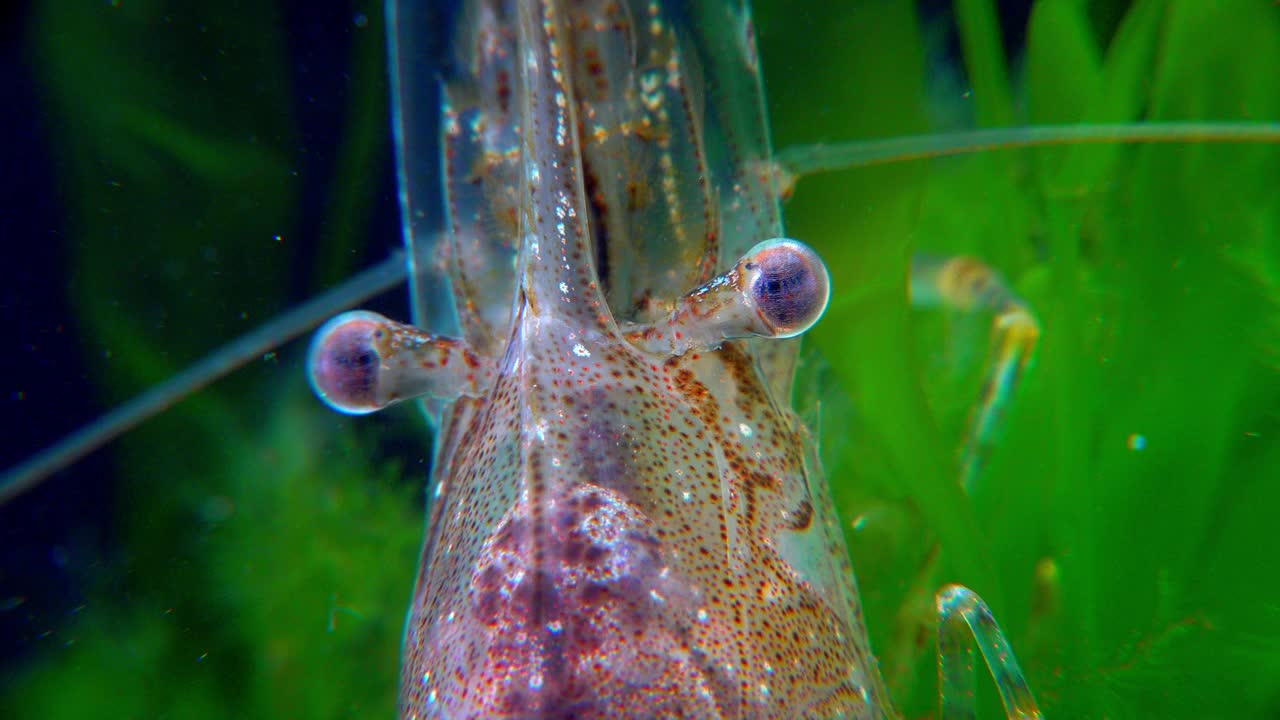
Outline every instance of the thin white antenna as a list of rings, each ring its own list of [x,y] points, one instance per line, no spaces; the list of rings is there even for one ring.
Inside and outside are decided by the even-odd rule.
[[[1164,122],[1117,124],[1091,124],[989,128],[876,140],[806,145],[788,148],[777,153],[777,163],[797,179],[812,174],[911,160],[982,152],[1054,145],[1167,143],[1186,144],[1213,143],[1280,143],[1280,123],[1228,122]]]
[[[215,351],[180,373],[140,394],[4,473],[0,478],[0,506],[39,484],[42,480],[74,463],[145,421],[171,407],[192,394],[274,348],[314,328],[331,316],[390,289],[403,282],[407,273],[404,252],[396,252],[392,256],[335,287],[289,310]]]

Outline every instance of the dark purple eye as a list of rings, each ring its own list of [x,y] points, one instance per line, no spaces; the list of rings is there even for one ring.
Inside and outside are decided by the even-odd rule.
[[[765,241],[755,246],[740,262],[746,281],[746,290],[754,304],[758,314],[775,337],[791,337],[807,331],[823,314],[829,299],[829,275],[822,260],[811,248],[795,240],[782,238]]]
[[[385,319],[373,313],[356,311],[342,314],[332,319],[318,331],[313,341],[308,358],[308,374],[312,385],[317,394],[334,409],[347,414],[367,414],[383,407],[377,399],[378,377],[381,366],[381,359],[377,346]]]

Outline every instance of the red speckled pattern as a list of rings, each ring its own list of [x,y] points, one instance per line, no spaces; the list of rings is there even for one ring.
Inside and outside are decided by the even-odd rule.
[[[466,341],[493,361],[497,372],[486,392],[457,400],[444,413],[436,456],[429,527],[404,645],[400,714],[417,719],[860,718],[886,715],[883,688],[869,650],[843,543],[804,430],[785,404],[794,343],[780,340],[732,341],[675,355],[646,351],[627,341],[628,330],[669,313],[680,296],[737,260],[726,255],[781,232],[775,204],[751,170],[768,148],[715,118],[716,95],[690,80],[737,66],[749,78],[722,87],[758,89],[746,10],[726,3],[725,25],[741,57],[701,56],[697,37],[682,35],[657,3],[482,2],[468,9],[459,32],[470,38],[465,77],[453,80],[446,143],[453,242],[449,261]],[[495,256],[505,256],[512,272],[484,270]],[[629,37],[634,47],[618,51],[617,39]],[[503,153],[492,142],[518,142]]]

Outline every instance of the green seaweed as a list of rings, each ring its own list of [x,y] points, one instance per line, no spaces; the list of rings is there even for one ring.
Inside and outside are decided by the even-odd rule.
[[[802,180],[788,209],[789,233],[812,243],[829,259],[837,288],[848,288],[866,278],[890,287],[837,303],[811,335],[850,399],[834,409],[823,440],[829,480],[846,520],[873,639],[901,711],[914,718],[935,708],[931,642],[920,642],[934,588],[952,580],[973,586],[991,603],[1049,717],[1262,717],[1275,713],[1280,696],[1276,575],[1267,569],[1275,542],[1258,509],[1276,504],[1277,346],[1277,153],[1273,146],[1188,146],[1082,146],[1001,152],[932,162],[922,169],[856,170]],[[1005,69],[991,62],[990,47],[1001,42],[969,3],[959,36],[972,81],[973,97],[942,87],[976,119],[1001,118],[1011,93],[1016,122],[1267,119],[1280,117],[1280,89],[1272,80],[1280,37],[1280,14],[1264,4],[1136,2],[1107,24],[1089,3],[1044,1],[1034,7],[1017,85],[1003,88]],[[867,3],[874,17],[815,22],[774,46],[768,28],[790,16],[786,6],[758,6],[763,60],[778,146],[853,136],[900,135],[902,119],[926,115],[940,88],[920,88],[918,67],[926,63],[915,18],[893,4]],[[971,501],[957,501],[946,472],[977,389],[984,342],[980,321],[906,309],[903,255],[911,249],[977,255],[999,268],[1038,312],[1044,333],[1036,362],[1007,416],[1007,426]],[[988,691],[983,717],[1001,716]],[[938,569],[926,570],[935,542],[941,555]]]
[[[935,712],[931,595],[944,581],[969,584],[992,604],[1048,717],[1271,717],[1280,707],[1280,580],[1273,568],[1280,459],[1280,153],[1272,146],[1058,146],[860,169],[803,179],[787,208],[789,233],[818,247],[830,263],[837,296],[810,340],[830,369],[821,430],[825,464],[850,543],[874,644],[902,714],[917,718]],[[0,683],[0,717],[391,717],[401,628],[419,543],[427,431],[410,410],[381,421],[338,418],[307,395],[296,345],[205,391],[124,440],[117,449],[120,552],[85,570],[86,606],[51,633],[30,666]],[[67,272],[104,398],[127,397],[279,310],[289,300],[349,273],[372,212],[368,190],[386,128],[380,4],[361,4],[350,50],[353,89],[318,250],[310,254],[292,240],[301,221],[299,169],[307,167],[278,9],[267,3],[201,7],[161,1],[89,5],[63,0],[42,5],[31,32],[63,173],[70,188],[75,265]],[[900,135],[971,123],[1280,118],[1280,11],[1255,0],[1217,3],[1038,1],[1019,63],[1006,59],[991,3],[965,2],[956,13],[964,70],[947,67],[910,3],[868,1],[800,10],[785,0],[758,1],[755,13],[776,146]],[[955,450],[979,382],[987,318],[909,309],[905,298],[905,264],[914,250],[977,255],[998,268],[1039,313],[1044,339],[972,498],[956,486]],[[387,459],[388,433],[417,447],[405,457]],[[981,717],[1001,716],[984,677]],[[967,71],[971,95],[947,76]]]
[[[86,587],[84,607],[37,644],[45,650],[23,673],[4,679],[0,717],[392,717],[399,637],[422,534],[422,470],[378,453],[379,438],[320,406],[305,384],[299,347],[289,347],[199,394],[124,439],[113,452],[119,512],[113,520],[120,551],[104,551],[100,566],[77,569]],[[68,284],[90,337],[84,343],[106,400],[116,401],[139,391],[327,284],[353,272],[372,211],[370,181],[376,182],[387,141],[385,55],[380,14],[351,24],[351,103],[316,247],[295,241],[303,222],[300,171],[311,163],[293,117],[295,94],[279,9],[273,4],[98,3],[52,2],[42,5],[32,21],[32,66],[39,68],[56,148],[56,166],[76,192],[68,207],[73,252]],[[416,434],[425,458],[429,444],[420,419],[410,411],[388,418]]]

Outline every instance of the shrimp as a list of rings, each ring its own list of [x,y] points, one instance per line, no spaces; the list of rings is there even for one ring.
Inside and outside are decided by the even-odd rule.
[[[959,580],[977,588],[995,607],[1049,712],[1068,716],[1100,711],[1098,687],[1110,687],[1106,678],[1143,677],[1142,668],[1163,662],[1185,644],[1214,642],[1225,626],[1209,609],[1215,604],[1178,602],[1185,579],[1176,566],[1153,572],[1147,603],[1130,605],[1118,634],[1104,619],[1091,619],[1103,595],[1079,588],[1083,578],[1109,576],[1098,560],[1102,546],[1080,546],[1084,539],[1101,543],[1106,522],[1088,512],[1101,489],[1082,457],[1114,482],[1115,474],[1171,452],[1169,441],[1188,433],[1165,417],[1162,431],[1138,401],[1155,391],[1113,380],[1118,414],[1103,421],[1071,397],[1114,371],[1116,378],[1150,377],[1138,371],[1141,348],[1116,335],[1124,327],[1142,327],[1139,301],[1117,302],[1108,297],[1118,278],[1140,278],[1152,298],[1179,298],[1185,289],[1175,283],[1197,261],[1214,260],[1214,268],[1255,267],[1259,249],[1248,241],[1266,226],[1250,227],[1262,214],[1241,209],[1270,207],[1263,188],[1227,199],[1231,212],[1204,202],[1193,207],[1152,200],[1152,207],[1178,207],[1200,219],[1197,223],[1162,222],[1155,212],[1138,213],[1118,225],[1116,209],[1134,205],[1137,189],[1119,189],[1111,174],[1083,173],[1080,164],[1122,169],[1156,197],[1168,197],[1177,187],[1153,185],[1152,177],[1182,177],[1166,168],[1200,168],[1203,176],[1220,177],[1220,167],[1235,167],[1239,177],[1255,176],[1271,157],[1255,147],[1237,150],[1195,145],[1183,148],[1065,151],[1055,148],[935,164],[927,174],[916,167],[860,171],[826,191],[820,178],[803,178],[788,208],[789,234],[811,243],[831,268],[835,296],[825,318],[807,334],[808,344],[833,359],[826,379],[814,384],[826,390],[817,415],[803,420],[820,438],[839,516],[850,539],[873,647],[886,670],[888,689],[909,716],[923,712],[919,697],[933,695],[910,668],[933,645],[896,628],[919,629],[919,594],[927,601],[943,581]],[[1011,406],[1009,426],[983,466],[972,505],[964,501],[948,513],[941,498],[961,498],[949,449],[960,444],[977,376],[956,377],[952,368],[977,366],[971,347],[983,347],[982,326],[975,332],[964,316],[949,313],[909,315],[901,298],[908,243],[951,254],[975,253],[1001,269],[1046,322],[1046,343],[1028,380],[1027,394]],[[351,424],[316,415],[288,392],[214,390],[197,402],[202,411],[173,417],[190,433],[241,436],[246,461],[236,467],[270,467],[276,479],[256,484],[267,490],[289,485],[280,479],[304,470],[336,507],[353,509],[330,517],[327,552],[338,569],[361,555],[334,552],[357,533],[340,527],[373,529],[374,521],[354,510],[356,493],[339,490],[343,483],[319,479],[324,470],[340,472],[347,483],[358,469],[338,459],[351,449],[351,440],[338,440]],[[368,657],[392,657],[378,662],[387,685],[394,674],[396,619],[408,594],[414,551],[391,542],[382,547],[396,547],[402,587],[388,591],[385,602],[359,590],[360,584],[383,588],[392,581],[344,583],[334,571],[312,566],[311,585],[291,584],[293,603],[271,603],[265,594],[226,598],[233,608],[258,608],[247,614],[271,651],[252,652],[254,675],[269,684],[292,689],[301,677],[315,678],[322,665],[299,662],[304,648],[340,655],[365,648],[355,638],[381,627],[392,640],[368,650]],[[1224,284],[1215,312],[1187,319],[1193,329],[1225,316],[1220,357],[1238,379],[1264,354],[1265,336],[1239,333],[1232,327],[1265,327],[1246,318],[1265,317],[1265,293],[1267,274],[1241,271]],[[174,491],[189,495],[182,506],[211,543],[248,525],[247,516],[266,512],[245,487],[216,480],[199,490],[175,483]],[[1181,230],[1202,226],[1234,227],[1234,241],[1218,255],[1195,254],[1197,245],[1122,247],[1140,258],[1166,258],[1169,278],[1138,274],[1124,259],[1116,228],[1127,227],[1126,237],[1151,237],[1148,227]],[[766,9],[756,9],[765,73],[772,70],[791,82],[765,78],[774,99],[773,115],[811,111],[814,101],[792,102],[800,81],[822,83],[828,92],[845,84],[817,71],[797,72],[786,62],[790,52],[772,51]],[[186,679],[194,690],[207,686],[217,664],[230,662],[215,646],[206,659],[193,650],[203,641],[185,642],[168,637],[149,658],[185,658],[195,668]],[[191,634],[198,607],[158,579],[145,582],[140,607],[175,604],[176,626]],[[1225,429],[1209,425],[1204,436],[1220,439],[1215,461],[1221,473],[1248,444],[1266,436],[1247,414],[1241,417],[1242,439],[1228,443]],[[1014,180],[1043,161],[1074,168],[1090,181],[1059,180],[1034,193]],[[54,632],[61,642],[75,634],[81,641],[54,654],[84,664],[86,647],[104,645],[99,633],[82,630]],[[893,173],[919,176],[935,184],[916,199],[901,199],[884,176]],[[128,454],[139,467],[178,467],[195,462],[190,449],[169,461],[137,448]],[[181,523],[166,523],[142,535],[150,521],[141,517],[126,524],[136,537],[183,537]],[[263,361],[263,387],[287,385],[274,378],[300,375],[297,364],[282,353],[282,368]],[[411,529],[412,512],[385,500],[396,491],[392,489],[370,501]],[[1045,539],[1046,517],[1096,530]],[[292,537],[276,568],[322,536],[314,531]],[[308,427],[313,460],[298,459],[296,433],[285,430]],[[1204,418],[1223,417],[1238,389],[1205,406]],[[1046,486],[1066,504],[1054,515],[1037,498]],[[1067,351],[1073,347],[1106,359],[1092,371]],[[1072,256],[1064,239],[1079,225],[1088,241]],[[422,478],[422,451],[408,454],[406,476]],[[286,689],[277,707],[292,710],[304,707],[300,694]],[[195,550],[176,543],[159,558],[200,557]],[[248,420],[253,417],[274,418],[278,433],[262,432]],[[1166,379],[1186,376],[1190,366],[1157,365]],[[988,212],[961,218],[947,211],[961,205]],[[789,123],[779,123],[783,145],[796,141]],[[1155,693],[1132,692],[1113,701],[1121,705]],[[1192,297],[1203,297],[1208,287],[1191,279]],[[268,540],[272,525],[264,522],[254,537]],[[413,426],[417,422],[412,411],[392,416]],[[968,343],[940,344],[938,338],[966,337]],[[847,401],[831,389],[835,383],[852,393]],[[1228,112],[1220,105],[1202,117],[1217,118]],[[208,430],[191,419],[192,414],[208,416]],[[107,604],[94,598],[85,614]],[[314,593],[315,578],[331,592]],[[832,208],[849,208],[851,216],[839,217]],[[1267,29],[1264,21],[1251,24],[1259,34]],[[1083,680],[1084,693],[1066,692]],[[339,684],[350,672],[333,677],[329,685]],[[291,502],[306,497],[297,491],[287,496]],[[370,550],[363,557],[394,555]],[[955,199],[965,189],[977,197]],[[939,560],[925,558],[936,546]],[[1256,103],[1241,92],[1239,103]],[[1168,330],[1187,329],[1164,321]],[[830,137],[855,135],[832,130]],[[1074,496],[1084,486],[1093,494]],[[1003,232],[1005,223],[1022,231]],[[1100,308],[1110,318],[1096,320]],[[858,368],[838,360],[858,360]],[[927,539],[914,539],[922,527]],[[1267,637],[1265,624],[1255,637]],[[1134,557],[1165,557],[1161,552]]]

